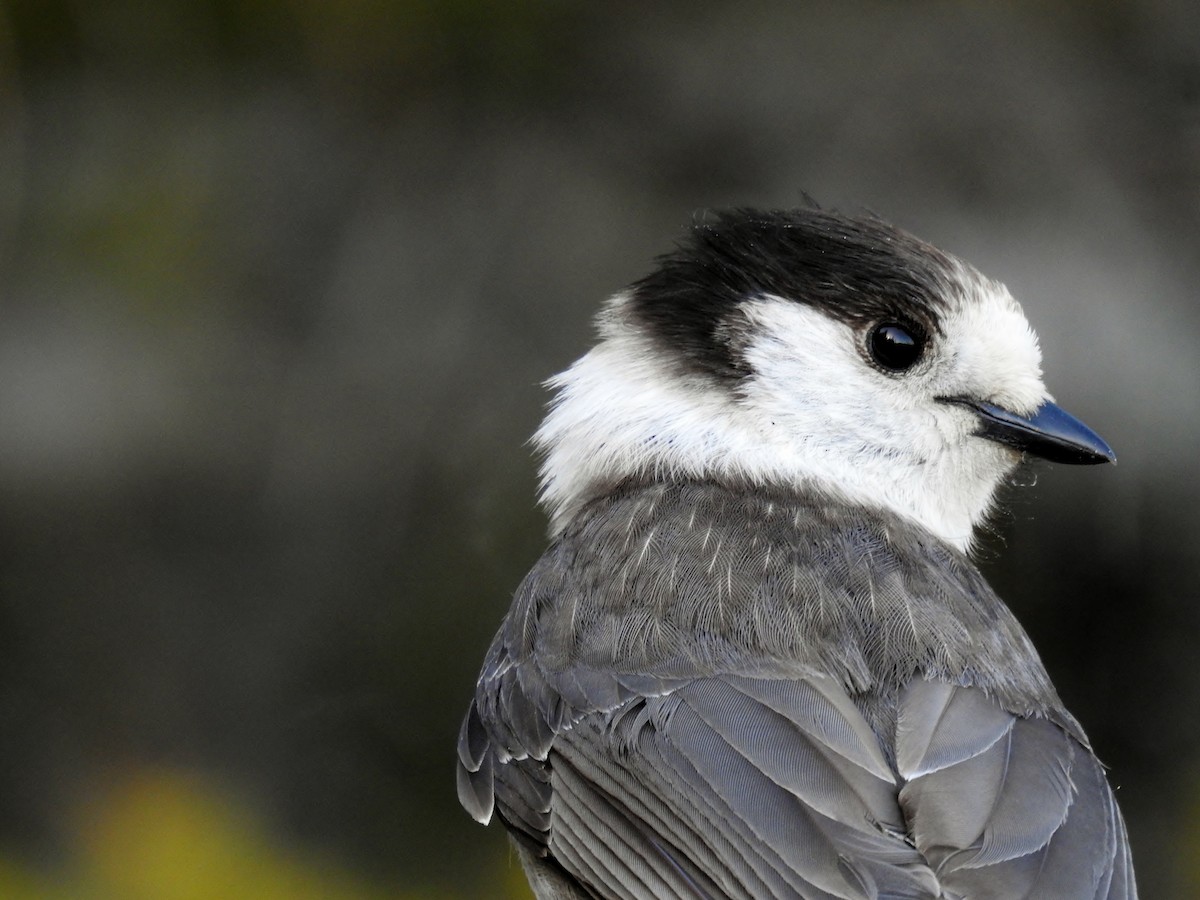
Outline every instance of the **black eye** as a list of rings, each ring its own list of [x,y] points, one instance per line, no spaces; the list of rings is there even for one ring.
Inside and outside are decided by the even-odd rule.
[[[924,348],[924,342],[921,336],[912,328],[894,322],[880,324],[874,328],[869,337],[868,344],[872,358],[882,367],[891,371],[899,372],[909,369],[920,359]]]

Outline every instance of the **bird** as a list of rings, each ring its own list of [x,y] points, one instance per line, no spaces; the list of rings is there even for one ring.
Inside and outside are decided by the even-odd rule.
[[[1031,640],[973,562],[978,536],[994,518],[997,491],[1030,456],[1065,464],[1116,463],[1115,453],[1099,435],[1055,403],[1042,378],[1040,342],[1005,285],[871,213],[845,213],[808,204],[794,209],[733,209],[703,213],[647,275],[606,301],[597,319],[598,340],[582,358],[547,383],[554,396],[533,441],[542,461],[539,499],[549,517],[550,544],[520,585],[489,649],[457,742],[459,801],[478,822],[503,821],[538,900],[785,898],[1135,898],[1137,891],[1126,828],[1104,769],[1081,726],[1063,705]]]

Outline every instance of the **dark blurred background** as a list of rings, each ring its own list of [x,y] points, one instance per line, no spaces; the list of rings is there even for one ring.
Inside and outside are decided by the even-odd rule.
[[[1050,389],[1118,449],[1116,469],[1033,469],[1020,475],[980,559],[1037,641],[1062,693],[1120,786],[1145,898],[1200,897],[1200,498],[1195,447],[1200,427],[1200,16],[1193,0],[1010,3],[556,2],[549,0],[9,0],[0,3],[0,896],[22,898],[476,898],[525,895],[500,830],[478,828],[459,810],[453,787],[454,736],[490,635],[544,539],[527,441],[546,398],[538,383],[585,351],[598,302],[644,272],[700,209],[725,205],[793,206],[806,190],[827,206],[872,209],[1006,281],[1041,334]]]

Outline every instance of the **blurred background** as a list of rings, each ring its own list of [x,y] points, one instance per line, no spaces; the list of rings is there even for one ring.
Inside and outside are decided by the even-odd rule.
[[[476,827],[456,804],[454,737],[489,638],[545,538],[528,439],[546,396],[538,384],[586,350],[599,301],[643,273],[701,209],[727,205],[794,206],[806,190],[825,206],[873,210],[1007,282],[1041,334],[1050,389],[1117,448],[1119,467],[1023,471],[981,554],[982,565],[1033,635],[1061,692],[1119,783],[1145,898],[1200,897],[1200,494],[1196,446],[1200,428],[1200,17],[1192,0],[1009,3],[559,2],[548,0],[6,0],[0,3],[0,896],[19,898],[474,898],[527,896],[500,829]]]

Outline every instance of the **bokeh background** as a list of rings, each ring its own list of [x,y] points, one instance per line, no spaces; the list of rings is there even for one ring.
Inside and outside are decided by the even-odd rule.
[[[792,206],[807,192],[827,206],[874,210],[1008,282],[1042,335],[1048,381],[1061,402],[1105,435],[1121,455],[1116,469],[1033,468],[1019,476],[980,560],[1034,636],[1061,691],[1119,784],[1146,898],[1200,897],[1200,482],[1196,479],[1200,416],[1200,16],[1193,0],[1082,2],[552,2],[548,0],[5,0],[0,3],[0,896],[19,898],[472,898],[525,896],[500,830],[478,828],[458,809],[453,786],[453,740],[485,648],[517,582],[544,545],[528,439],[546,398],[538,383],[584,351],[601,298],[641,275],[701,209],[727,205]]]

